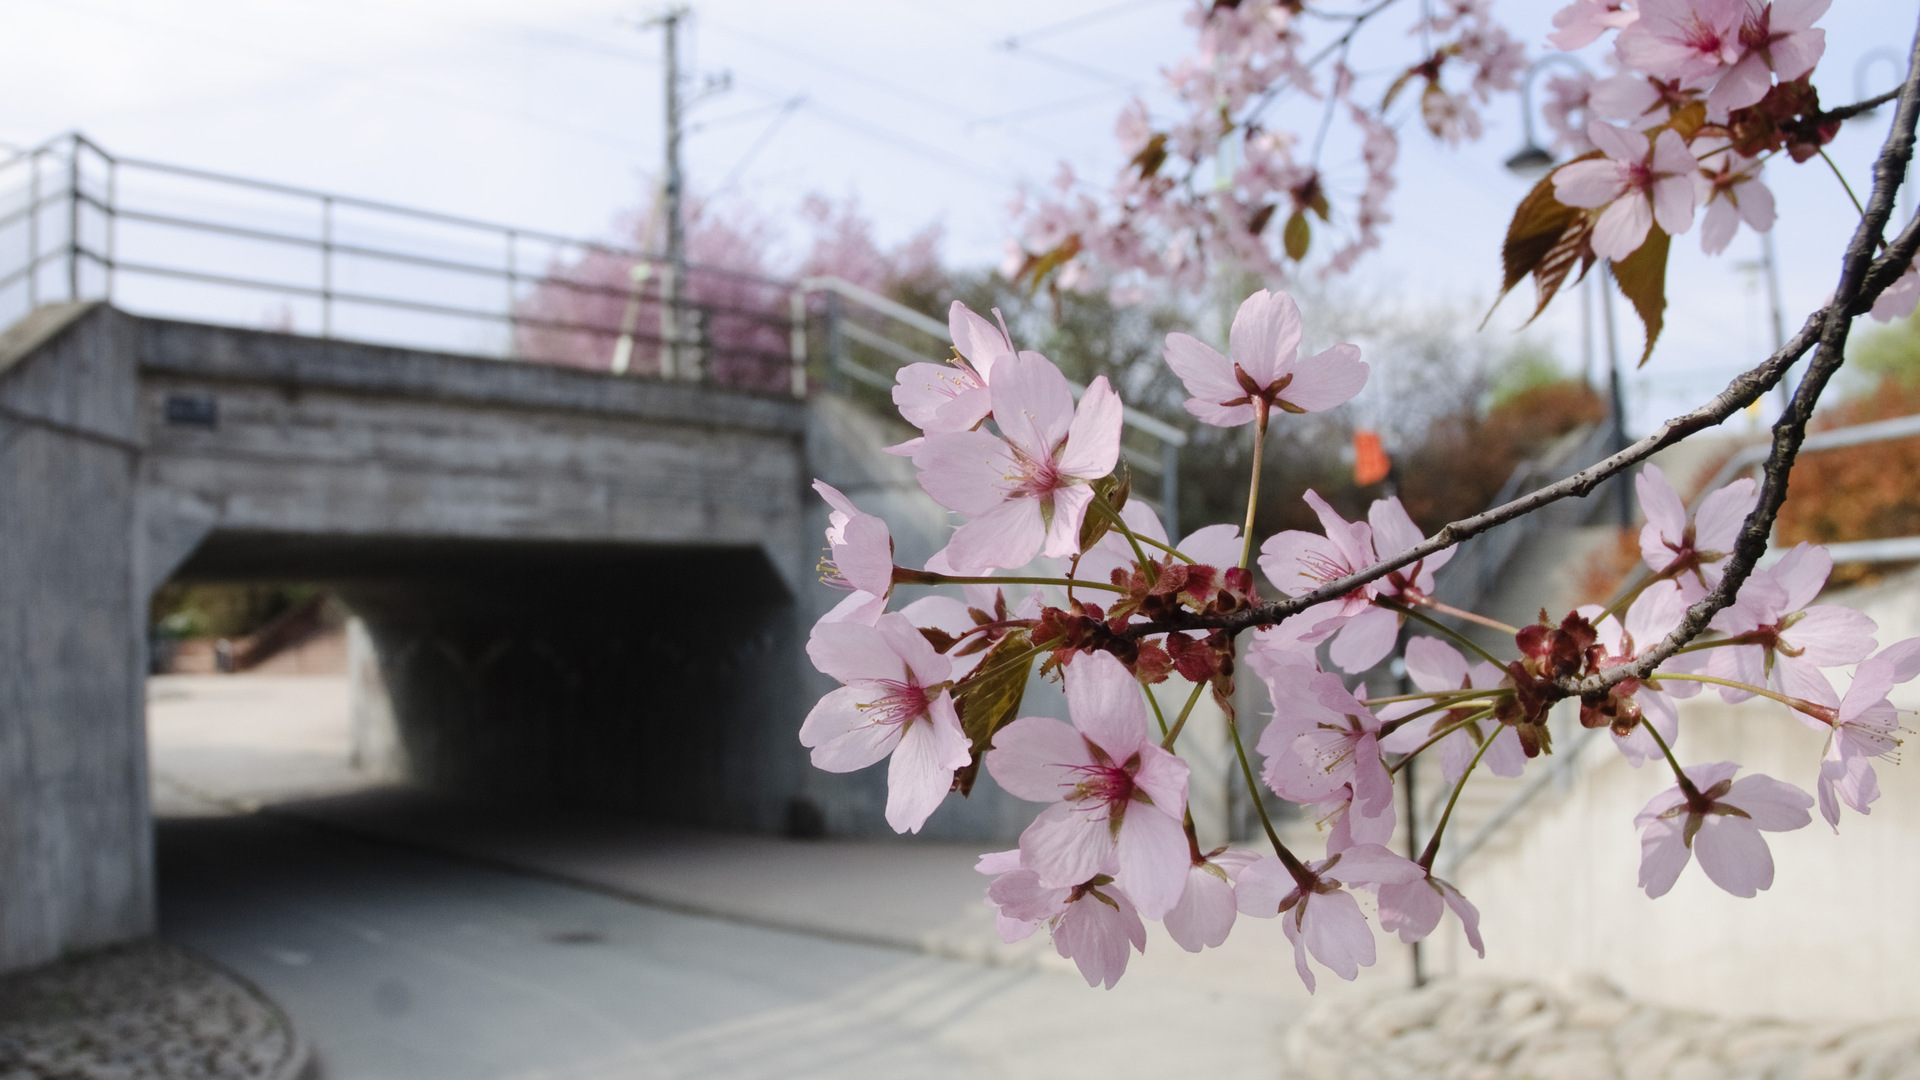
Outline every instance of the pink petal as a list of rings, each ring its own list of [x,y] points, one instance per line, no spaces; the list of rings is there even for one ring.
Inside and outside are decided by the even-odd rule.
[[[1287,293],[1262,291],[1250,295],[1240,306],[1230,329],[1229,352],[1232,362],[1240,366],[1262,388],[1268,387],[1283,374],[1283,366],[1295,360],[1302,333],[1302,321],[1296,304]]]
[[[1129,945],[1144,951],[1146,936],[1140,916],[1124,892],[1110,886],[1100,890],[1114,903],[1110,906],[1091,894],[1069,905],[1054,932],[1055,946],[1060,955],[1072,959],[1090,986],[1103,985],[1110,990],[1124,973],[1129,959]]]
[[[1668,542],[1679,544],[1686,529],[1687,517],[1685,506],[1658,466],[1649,463],[1634,480],[1638,499],[1646,524],[1643,528],[1640,541],[1644,558],[1652,569],[1660,571],[1673,560],[1674,553],[1666,546]]]
[[[1123,423],[1123,404],[1103,375],[1094,378],[1084,394],[1070,424],[1066,444],[1060,451],[1056,464],[1064,475],[1085,479],[1099,479],[1111,473],[1117,463]]]
[[[1136,785],[1161,811],[1178,817],[1182,815],[1187,801],[1189,770],[1187,762],[1178,756],[1153,745],[1143,745],[1138,752],[1142,758],[1133,778]]]
[[[846,622],[872,626],[885,611],[886,598],[861,591],[856,591],[849,594],[819,620],[820,624]]]
[[[1482,766],[1497,776],[1508,777],[1518,777],[1524,770],[1527,760],[1517,729],[1502,723],[1492,737],[1493,743],[1482,758]]]
[[[1221,946],[1228,937],[1236,918],[1235,890],[1223,877],[1204,866],[1191,866],[1187,874],[1185,888],[1178,903],[1162,918],[1163,925],[1175,942],[1188,951],[1198,953],[1204,948]]]
[[[989,377],[994,363],[1000,356],[1015,351],[999,327],[955,300],[950,306],[948,323],[950,336],[956,348],[985,380]]]
[[[1414,523],[1397,496],[1374,501],[1369,508],[1368,521],[1372,531],[1377,553],[1395,554],[1418,545],[1425,540],[1425,536]],[[1453,553],[1451,548],[1426,559],[1428,569],[1436,568]]]
[[[1798,610],[1807,606],[1819,595],[1831,572],[1832,558],[1824,547],[1802,542],[1784,556],[1771,570],[1771,576],[1784,590],[1783,612]]]
[[[1175,906],[1186,886],[1187,871],[1191,864],[1187,840],[1180,820],[1169,813],[1184,813],[1184,807],[1162,809],[1158,806],[1148,806],[1135,802],[1128,807],[1118,832],[1116,855],[1119,867],[1119,878],[1145,918],[1159,919]]]
[[[803,722],[800,737],[802,745],[811,748],[811,763],[826,772],[842,773],[855,771],[874,764],[891,751],[901,735],[898,725],[874,724],[860,706],[869,695],[854,687],[842,687],[824,696],[814,707]]]
[[[991,407],[991,397],[969,372],[951,364],[915,363],[898,369],[891,397],[904,419],[928,434],[958,432],[971,428],[986,416]]]
[[[1709,814],[1703,821],[1693,840],[1693,851],[1709,879],[1732,895],[1749,898],[1772,885],[1774,866],[1766,843],[1752,823],[1735,817]]]
[[[1306,946],[1303,934],[1298,925],[1297,919],[1298,909],[1294,912],[1289,912],[1282,922],[1283,930],[1288,940],[1293,946],[1296,971],[1309,993],[1313,993],[1316,988],[1316,982],[1307,960]]]
[[[1824,53],[1825,30],[1813,29],[1788,34],[1783,38],[1777,38],[1771,45],[1770,52],[1774,70],[1782,83],[1794,81],[1812,71]],[[1782,28],[1779,13],[1782,5],[1776,2],[1773,26],[1776,33]]]
[[[1052,496],[1052,517],[1047,526],[1040,552],[1050,558],[1068,558],[1079,552],[1079,539],[1084,519],[1095,496],[1091,486],[1083,484],[1075,484],[1056,490]]]
[[[1085,812],[1065,801],[1048,806],[1021,834],[1020,843],[1024,865],[1035,872],[1043,884],[1053,887],[1070,887],[1084,883],[1102,871],[1115,854],[1115,838],[1105,815]]]
[[[1630,192],[1608,205],[1595,225],[1591,242],[1595,252],[1602,257],[1618,261],[1626,259],[1645,242],[1653,222],[1653,214],[1650,202],[1645,196]]]
[[[1561,167],[1553,175],[1555,197],[1562,205],[1579,208],[1591,208],[1604,206],[1620,198],[1628,189],[1619,166],[1608,160],[1589,160],[1574,162]]]
[[[1016,457],[1006,442],[981,430],[928,436],[912,456],[922,488],[940,505],[970,517],[987,513],[1005,501],[1014,486],[1007,478],[1019,474]]]
[[[1207,526],[1187,535],[1177,545],[1182,552],[1194,559],[1196,564],[1213,566],[1222,569],[1232,568],[1238,565],[1243,544],[1239,526],[1221,524]]]
[[[1740,216],[1756,232],[1765,232],[1771,229],[1776,219],[1776,208],[1774,196],[1767,185],[1756,179],[1736,184],[1731,193],[1737,204]]]
[[[1411,638],[1408,642],[1404,654],[1407,673],[1418,688],[1424,691],[1456,690],[1462,688],[1468,678],[1468,665],[1458,650],[1436,638],[1422,636]]]
[[[1682,831],[1685,818],[1684,814],[1675,817],[1650,821],[1643,826],[1641,845],[1642,855],[1638,883],[1650,898],[1659,898],[1670,890],[1691,857],[1691,851],[1684,842]]]
[[[1050,802],[1061,800],[1077,783],[1080,775],[1076,770],[1094,763],[1084,738],[1076,729],[1054,718],[1034,716],[1017,719],[993,734],[993,747],[984,756],[984,763],[996,783],[1010,794],[1029,801]]]
[[[1245,397],[1248,392],[1238,384],[1232,373],[1230,361],[1208,345],[1185,333],[1169,333],[1166,338],[1163,359],[1181,380],[1188,394],[1197,401],[1213,408],[1221,408],[1223,403]],[[1245,411],[1247,421],[1253,420],[1254,410],[1248,405],[1234,407]]]
[[[978,858],[975,867],[976,872],[991,876],[997,876],[1020,869],[1020,854],[1017,848],[1000,852],[984,853]]]
[[[1371,966],[1375,960],[1373,935],[1355,898],[1343,889],[1307,897],[1302,900],[1300,926],[1301,936],[1314,957],[1341,978],[1350,981],[1356,978],[1360,967]]]
[[[1470,944],[1481,958],[1485,957],[1484,945],[1479,932],[1479,914],[1476,907],[1449,883],[1436,879],[1431,879],[1447,905],[1461,921],[1463,930]]]
[[[1069,383],[1053,364],[1037,354],[1022,353],[1003,358],[995,367],[995,375],[990,387],[995,421],[1003,436],[1031,460],[1052,461],[1055,448],[1067,434],[1075,418],[1075,406]]]
[[[1065,693],[1075,728],[1109,755],[1115,763],[1123,762],[1148,742],[1148,714],[1140,685],[1117,659],[1105,652],[1095,652],[1079,657],[1065,668]]]
[[[1396,644],[1400,625],[1400,615],[1385,608],[1370,606],[1345,624],[1333,641],[1329,654],[1331,661],[1352,674],[1367,671],[1383,660]]]
[[[1875,645],[1873,635],[1878,628],[1874,620],[1857,610],[1839,605],[1817,605],[1806,608],[1801,619],[1783,634],[1783,641],[1805,652],[1800,659],[1815,666],[1827,667],[1859,662],[1871,653]]]
[[[1753,827],[1766,831],[1791,831],[1806,826],[1811,820],[1808,810],[1815,801],[1803,791],[1795,786],[1762,774],[1750,774],[1734,781],[1729,790],[1719,801],[1745,811]]]
[[[807,647],[808,656],[817,669],[843,683],[880,679],[902,680],[906,673],[905,661],[893,650],[886,634],[877,627],[848,622],[818,623],[810,635]]]
[[[1378,911],[1382,929],[1397,934],[1403,943],[1422,941],[1436,928],[1445,909],[1441,895],[1426,877],[1411,882],[1382,886],[1378,891]]]
[[[1325,411],[1349,401],[1363,389],[1369,377],[1370,367],[1360,359],[1358,346],[1343,343],[1334,345],[1321,353],[1300,362],[1293,368],[1294,380],[1279,394],[1279,399],[1307,412]]]
[[[1641,133],[1618,125],[1597,121],[1588,124],[1588,136],[1591,142],[1610,159],[1615,162],[1637,165],[1646,160],[1649,147],[1647,137]]]
[[[1345,555],[1334,542],[1323,536],[1298,530],[1285,530],[1270,537],[1261,545],[1258,566],[1279,590],[1291,596],[1305,595],[1325,583],[1322,579],[1323,567],[1345,565]]]
[[[1048,533],[1038,499],[1022,497],[1008,500],[963,524],[953,534],[946,549],[949,561],[957,571],[968,574],[979,574],[991,569],[1021,567],[1039,553]]]
[[[1262,856],[1237,874],[1235,886],[1235,902],[1239,913],[1258,918],[1274,918],[1279,912],[1279,906],[1283,900],[1298,890],[1298,886],[1282,863],[1272,856]]]
[[[1361,844],[1340,853],[1338,860],[1319,865],[1322,873],[1346,884],[1386,885],[1397,884],[1423,879],[1427,873],[1418,864],[1395,853],[1380,844]]]
[[[1709,201],[1702,223],[1701,243],[1704,254],[1717,255],[1724,251],[1737,233],[1740,217],[1739,211],[1729,199],[1723,197]]]
[[[1731,553],[1746,518],[1757,504],[1758,498],[1757,488],[1752,478],[1742,477],[1709,494],[1703,499],[1695,516],[1696,546],[1698,550]],[[1719,573],[1716,567],[1711,574],[1711,580],[1718,582]]]
[[[894,751],[889,766],[889,791],[885,817],[895,832],[917,832],[950,791],[955,770],[970,763],[970,745],[962,731],[949,694],[943,692],[930,704],[931,721],[917,720],[907,727]]]

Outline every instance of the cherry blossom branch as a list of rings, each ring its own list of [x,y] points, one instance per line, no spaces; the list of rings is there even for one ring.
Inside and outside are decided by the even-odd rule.
[[[1868,310],[1877,293],[1867,292],[1877,279],[1883,288],[1907,269],[1920,242],[1920,229],[1912,221],[1880,260],[1874,259],[1913,153],[1916,123],[1920,123],[1920,33],[1918,29],[1909,53],[1909,71],[1900,93],[1898,112],[1874,169],[1875,184],[1861,221],[1846,249],[1840,279],[1832,300],[1817,313],[1819,345],[1784,415],[1775,423],[1772,449],[1764,467],[1758,502],[1745,521],[1719,584],[1688,610],[1679,625],[1664,640],[1632,662],[1579,679],[1562,680],[1556,685],[1571,694],[1600,694],[1627,679],[1644,679],[1705,629],[1714,615],[1729,606],[1767,548],[1774,521],[1786,496],[1789,475],[1819,397],[1842,362],[1853,316]]]
[[[1881,94],[1851,104],[1820,111],[1813,118],[1816,123],[1821,124],[1837,121],[1844,121],[1863,114],[1871,112],[1899,97],[1902,88],[1896,87]]]

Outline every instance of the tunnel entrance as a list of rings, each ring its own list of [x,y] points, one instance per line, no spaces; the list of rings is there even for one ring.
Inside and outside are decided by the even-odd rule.
[[[785,828],[804,761],[791,730],[803,636],[790,593],[761,550],[541,542],[516,542],[215,532],[175,571],[174,583],[312,583],[339,599],[363,636],[348,683],[356,764],[450,793],[534,804],[616,810],[689,825],[774,832]]]

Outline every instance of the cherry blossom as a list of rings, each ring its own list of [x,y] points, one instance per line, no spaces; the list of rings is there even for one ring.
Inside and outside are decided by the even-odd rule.
[[[1659,689],[1632,678],[1612,686],[1602,701],[1581,701],[1581,723],[1588,727],[1608,727],[1618,750],[1636,768],[1663,755],[1647,728],[1651,727],[1670,748],[1679,742],[1679,715],[1672,696],[1688,697],[1698,692],[1698,684],[1681,681],[1659,684]],[[1649,588],[1636,598],[1622,619],[1607,615],[1595,604],[1578,610],[1592,622],[1602,654],[1596,663],[1601,669],[1636,662],[1643,652],[1658,645],[1682,622],[1688,604],[1677,590],[1670,588]],[[1676,666],[1669,662],[1662,670]]]
[[[949,327],[956,355],[948,364],[912,363],[899,369],[892,397],[903,418],[928,435],[974,429],[992,411],[988,385],[993,367],[1000,358],[1015,351],[1005,330],[992,324],[956,300],[949,308]]]
[[[1555,75],[1546,81],[1546,98],[1541,107],[1542,118],[1554,135],[1552,148],[1569,156],[1580,156],[1593,148],[1585,130],[1592,104],[1590,99],[1596,84],[1594,76],[1585,70],[1572,73]]]
[[[1138,908],[1149,918],[1160,918],[1177,903],[1185,887],[1190,860],[1183,826],[1189,769],[1184,761],[1160,747],[1149,737],[1147,708],[1139,684],[1120,662],[1105,652],[1081,656],[1065,669],[1065,689],[1072,726],[1050,717],[1022,716],[996,733],[984,763],[1000,787],[1019,798],[1052,804],[1021,834],[1022,862],[1050,887],[1083,883],[1112,861]]]
[[[1740,36],[1748,14],[1748,0],[1639,0],[1638,18],[1622,30],[1616,40],[1617,55],[1630,67],[1662,79],[1680,79],[1700,86],[1720,76],[1746,53]]]
[[[1832,558],[1823,547],[1800,543],[1773,566],[1755,572],[1742,586],[1733,604],[1715,615],[1709,626],[1727,636],[1730,642],[1713,649],[1706,670],[1709,675],[1755,685],[1769,685],[1791,696],[1829,704],[1834,700],[1833,690],[1819,669],[1858,662],[1874,650],[1876,623],[1860,611],[1838,605],[1812,605],[1831,572]],[[1734,703],[1752,696],[1747,690],[1717,686],[1723,698]]]
[[[1717,80],[1707,98],[1710,119],[1724,120],[1731,111],[1759,103],[1773,85],[1775,75],[1782,83],[1791,82],[1811,72],[1824,53],[1825,31],[1812,28],[1812,24],[1830,8],[1831,0],[1748,0],[1738,36],[1741,55]]]
[[[1347,522],[1311,488],[1303,496],[1323,523],[1324,535],[1292,529],[1277,533],[1262,544],[1259,566],[1283,593],[1300,596],[1373,564],[1377,560],[1373,526],[1365,522]],[[1364,671],[1380,661],[1391,649],[1399,628],[1398,614],[1372,604],[1374,597],[1391,588],[1395,594],[1410,583],[1403,574],[1399,582],[1377,581],[1363,585],[1341,597],[1310,609],[1295,618],[1305,626],[1321,626],[1336,618],[1341,624],[1330,655],[1336,664],[1349,671]],[[1403,540],[1402,526],[1389,508],[1377,515]],[[1409,520],[1403,524],[1405,533],[1418,533]],[[1424,569],[1415,571],[1413,585],[1422,579]],[[1426,587],[1431,588],[1431,575],[1425,575]]]
[[[828,772],[854,772],[890,755],[886,819],[896,832],[917,832],[948,792],[954,771],[971,761],[970,747],[944,684],[951,674],[951,661],[939,654],[903,615],[886,614],[873,627],[852,622],[827,622],[816,625],[806,650],[816,668],[846,685],[821,698],[801,724],[800,743],[812,750],[812,764]]]
[[[1371,966],[1375,959],[1374,939],[1361,908],[1348,887],[1405,884],[1425,877],[1423,868],[1377,844],[1362,844],[1304,866],[1301,881],[1276,858],[1264,857],[1241,872],[1235,891],[1240,913],[1264,919],[1284,915],[1283,930],[1294,948],[1297,972],[1310,992],[1316,988],[1315,978],[1307,962],[1308,954],[1346,981],[1356,978],[1360,967]]]
[[[1226,569],[1237,565],[1242,547],[1239,526],[1221,524],[1206,526],[1189,533],[1173,546],[1197,565]],[[1118,530],[1111,530],[1082,554],[1073,568],[1076,580],[1109,582],[1115,569],[1131,573],[1137,564],[1134,548]],[[1163,544],[1169,543],[1163,524],[1150,508],[1143,503],[1130,501],[1120,510],[1121,518],[1137,537]],[[1149,546],[1145,552],[1149,560],[1174,557]]]
[[[1908,682],[1920,674],[1920,637],[1897,642],[1859,664],[1847,694],[1841,700],[1832,721],[1832,731],[1816,787],[1821,814],[1836,831],[1841,802],[1864,815],[1879,795],[1873,760],[1897,760],[1899,713],[1887,697],[1894,684]]]
[[[1775,867],[1761,831],[1789,831],[1809,825],[1813,798],[1794,786],[1757,773],[1733,780],[1740,767],[1731,761],[1690,767],[1683,771],[1698,795],[1694,797],[1677,785],[1652,799],[1634,819],[1642,832],[1639,883],[1651,899],[1667,894],[1691,858],[1698,855],[1702,869],[1713,883],[1735,896],[1750,897],[1771,886]]]
[[[850,618],[871,624],[883,608],[893,584],[893,543],[888,526],[881,518],[859,511],[843,493],[823,481],[815,480],[813,487],[832,508],[826,533],[830,554],[819,564],[824,584],[853,593],[827,617],[834,621]]]
[[[1005,438],[974,430],[928,436],[912,455],[923,487],[937,503],[972,518],[956,530],[946,550],[951,565],[964,572],[1021,566],[1040,553],[1056,558],[1077,553],[1080,528],[1093,494],[1090,482],[1110,474],[1118,459],[1123,407],[1103,376],[1095,379],[1076,409],[1068,381],[1051,363],[1034,353],[1000,357],[990,391],[994,417]]]
[[[1552,175],[1556,199],[1566,206],[1591,209],[1605,207],[1594,226],[1591,242],[1594,252],[1604,259],[1623,260],[1643,244],[1651,227],[1656,223],[1669,235],[1679,235],[1691,227],[1695,208],[1694,176],[1699,164],[1679,135],[1669,128],[1650,140],[1645,134],[1597,120],[1588,125],[1588,137],[1606,156],[1602,159],[1576,161],[1561,167]]]
[[[1872,306],[1870,313],[1872,318],[1883,323],[1910,316],[1920,304],[1920,268],[1910,264],[1905,272],[1883,291]]]
[[[1557,30],[1547,38],[1556,48],[1566,51],[1575,51],[1593,43],[1608,29],[1621,29],[1632,24],[1639,14],[1622,0],[1575,0],[1555,14],[1552,21]]]
[[[1355,345],[1339,343],[1305,360],[1298,357],[1303,325],[1296,303],[1287,293],[1262,290],[1249,296],[1238,309],[1229,334],[1230,359],[1184,332],[1167,334],[1164,360],[1182,380],[1190,396],[1185,408],[1205,423],[1223,427],[1243,426],[1273,409],[1294,413],[1325,411],[1352,399],[1365,385],[1370,371]]]
[[[1451,908],[1460,920],[1469,943],[1481,957],[1485,957],[1485,948],[1479,932],[1479,912],[1451,883],[1432,876],[1430,872],[1410,881],[1379,886],[1377,893],[1379,917],[1382,928],[1397,934],[1402,942],[1411,943],[1423,940],[1437,927],[1445,909]]]
[[[982,855],[975,869],[998,877],[988,887],[988,903],[996,908],[996,922],[1004,940],[1010,943],[1024,939],[1042,926],[1048,926],[1057,954],[1073,961],[1089,985],[1112,989],[1125,972],[1132,950],[1145,952],[1146,929],[1132,900],[1109,874],[1099,874],[1074,887],[1045,886],[1034,871],[1018,866],[1019,850]]]
[[[1703,167],[1697,179],[1698,199],[1706,208],[1702,224],[1702,249],[1707,255],[1719,254],[1728,246],[1742,221],[1756,232],[1768,232],[1776,219],[1774,196],[1759,178],[1761,164],[1759,159],[1743,156],[1729,148],[1712,149],[1712,144],[1703,139],[1704,148],[1695,146]]]
[[[1195,862],[1189,868],[1186,886],[1179,901],[1162,919],[1163,926],[1176,943],[1189,952],[1199,953],[1204,948],[1220,946],[1228,937],[1236,918],[1237,906],[1234,884],[1238,874],[1259,857],[1249,852],[1222,849]]]
[[[1277,794],[1296,803],[1324,802],[1340,794],[1341,787],[1352,788],[1352,817],[1392,823],[1394,812],[1392,781],[1382,760],[1378,740],[1381,721],[1345,687],[1337,675],[1320,671],[1308,661],[1270,666],[1260,673],[1273,700],[1274,714],[1255,747],[1266,758],[1262,776]]]
[[[1646,521],[1640,535],[1641,555],[1651,570],[1675,581],[1689,604],[1706,595],[1720,580],[1724,572],[1723,562],[1732,552],[1743,523],[1758,501],[1757,489],[1751,478],[1742,477],[1706,496],[1691,519],[1677,493],[1657,466],[1648,465],[1635,480],[1640,506]]]
[[[1519,776],[1527,760],[1516,729],[1491,718],[1474,721],[1466,719],[1485,706],[1465,705],[1431,714],[1404,724],[1380,740],[1381,750],[1398,754],[1410,753],[1424,745],[1435,733],[1460,725],[1435,745],[1447,783],[1458,783],[1485,739],[1494,740],[1482,756],[1481,765],[1499,777]],[[1458,650],[1436,638],[1421,636],[1409,639],[1404,654],[1407,675],[1420,690],[1432,692],[1498,688],[1507,673],[1485,661],[1470,666]],[[1426,702],[1397,702],[1382,707],[1377,714],[1384,720],[1393,720],[1420,710]]]

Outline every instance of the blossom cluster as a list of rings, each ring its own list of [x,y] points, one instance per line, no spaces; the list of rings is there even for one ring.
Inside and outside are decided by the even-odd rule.
[[[917,832],[948,796],[968,794],[981,768],[1007,793],[1041,806],[1015,848],[980,857],[1001,934],[1011,942],[1045,929],[1091,984],[1114,985],[1156,920],[1179,946],[1195,952],[1224,943],[1238,917],[1279,918],[1309,989],[1318,964],[1347,980],[1374,960],[1374,933],[1359,897],[1368,894],[1380,927],[1411,943],[1433,932],[1450,909],[1482,953],[1475,906],[1433,871],[1453,803],[1416,859],[1395,853],[1397,772],[1430,751],[1455,798],[1477,769],[1515,777],[1552,749],[1551,710],[1575,697],[1581,726],[1605,732],[1629,763],[1671,769],[1676,783],[1640,812],[1642,887],[1661,896],[1696,855],[1708,880],[1740,897],[1770,886],[1774,868],[1762,833],[1807,826],[1814,806],[1837,831],[1843,806],[1865,815],[1878,795],[1874,767],[1895,753],[1900,727],[1889,691],[1920,673],[1920,638],[1877,649],[1873,621],[1852,609],[1815,603],[1832,565],[1824,549],[1804,544],[1747,578],[1707,631],[1646,675],[1578,694],[1568,684],[1639,660],[1680,628],[1689,605],[1719,586],[1759,493],[1747,478],[1708,494],[1691,513],[1656,466],[1638,475],[1644,573],[1618,600],[1503,629],[1513,643],[1503,658],[1448,626],[1447,616],[1500,626],[1435,599],[1450,548],[1333,594],[1347,580],[1422,543],[1424,535],[1395,498],[1374,502],[1364,520],[1349,521],[1309,491],[1322,528],[1254,538],[1233,525],[1211,525],[1173,542],[1117,474],[1123,416],[1118,396],[1099,379],[1080,398],[1046,357],[1015,349],[1006,329],[953,304],[951,362],[903,367],[893,398],[922,435],[893,450],[911,456],[926,494],[960,518],[947,545],[920,568],[896,566],[889,527],[825,484],[815,484],[831,506],[823,578],[849,594],[812,629],[808,655],[841,685],[814,706],[799,734],[817,767],[843,773],[889,759],[887,821],[898,832]],[[1302,356],[1301,316],[1290,296],[1262,291],[1240,306],[1225,355],[1187,334],[1168,335],[1164,357],[1188,391],[1187,410],[1208,425],[1253,428],[1255,470],[1270,422],[1338,406],[1361,391],[1370,370],[1350,344]],[[1187,806],[1189,769],[1178,744],[1200,693],[1213,693],[1251,785],[1260,785],[1320,824],[1326,847],[1318,858],[1294,854],[1260,809],[1271,851],[1201,847]],[[1828,736],[1815,796],[1727,761],[1683,766],[1678,699],[1706,691],[1779,703]],[[1271,706],[1247,754],[1232,700],[1241,671],[1263,685]],[[1031,677],[1059,680],[1069,719],[1017,713]],[[1399,647],[1411,692],[1376,693],[1360,680]],[[1277,595],[1321,600],[1281,618],[1236,620],[1264,603],[1254,568]],[[1183,711],[1168,717],[1147,688],[1177,676],[1194,687]],[[897,585],[935,590],[896,609]],[[1844,694],[1832,679],[1852,667]]]
[[[1407,105],[1434,137],[1452,146],[1481,135],[1483,106],[1531,77],[1525,46],[1493,18],[1491,0],[1449,0],[1425,6],[1406,36],[1421,43],[1415,62],[1398,68],[1378,99],[1361,90],[1349,56],[1356,32],[1390,3],[1335,17],[1280,0],[1197,1],[1187,19],[1198,35],[1194,52],[1165,72],[1178,111],[1158,124],[1139,99],[1124,108],[1115,128],[1125,164],[1103,197],[1089,194],[1065,164],[1052,191],[1031,193],[1016,204],[1018,238],[1009,240],[1004,273],[1083,290],[1138,274],[1196,288],[1216,264],[1277,281],[1306,258],[1318,231],[1340,238],[1325,269],[1343,272],[1378,244],[1395,181],[1399,134]],[[1742,226],[1766,233],[1776,220],[1775,199],[1762,175],[1781,152],[1797,163],[1816,157],[1839,130],[1840,120],[1823,110],[1809,77],[1825,51],[1825,32],[1815,25],[1832,0],[1574,0],[1555,15],[1550,45],[1567,52],[1603,45],[1612,73],[1600,78],[1583,67],[1549,78],[1543,111],[1556,148],[1574,156],[1541,182],[1546,198],[1523,201],[1509,234],[1531,238],[1508,256],[1508,286],[1537,268],[1543,307],[1576,262],[1626,261],[1650,242],[1688,233],[1699,218],[1701,246],[1709,255],[1726,251]],[[1365,179],[1358,193],[1341,198],[1321,161],[1327,127],[1338,117],[1354,125]],[[1920,302],[1920,272],[1912,269],[1876,301],[1872,314],[1882,322],[1907,314]],[[1313,137],[1279,126],[1273,113],[1291,95],[1310,100]],[[1324,48],[1310,50],[1309,15],[1352,24]],[[1646,307],[1664,294],[1664,258],[1640,287]]]

